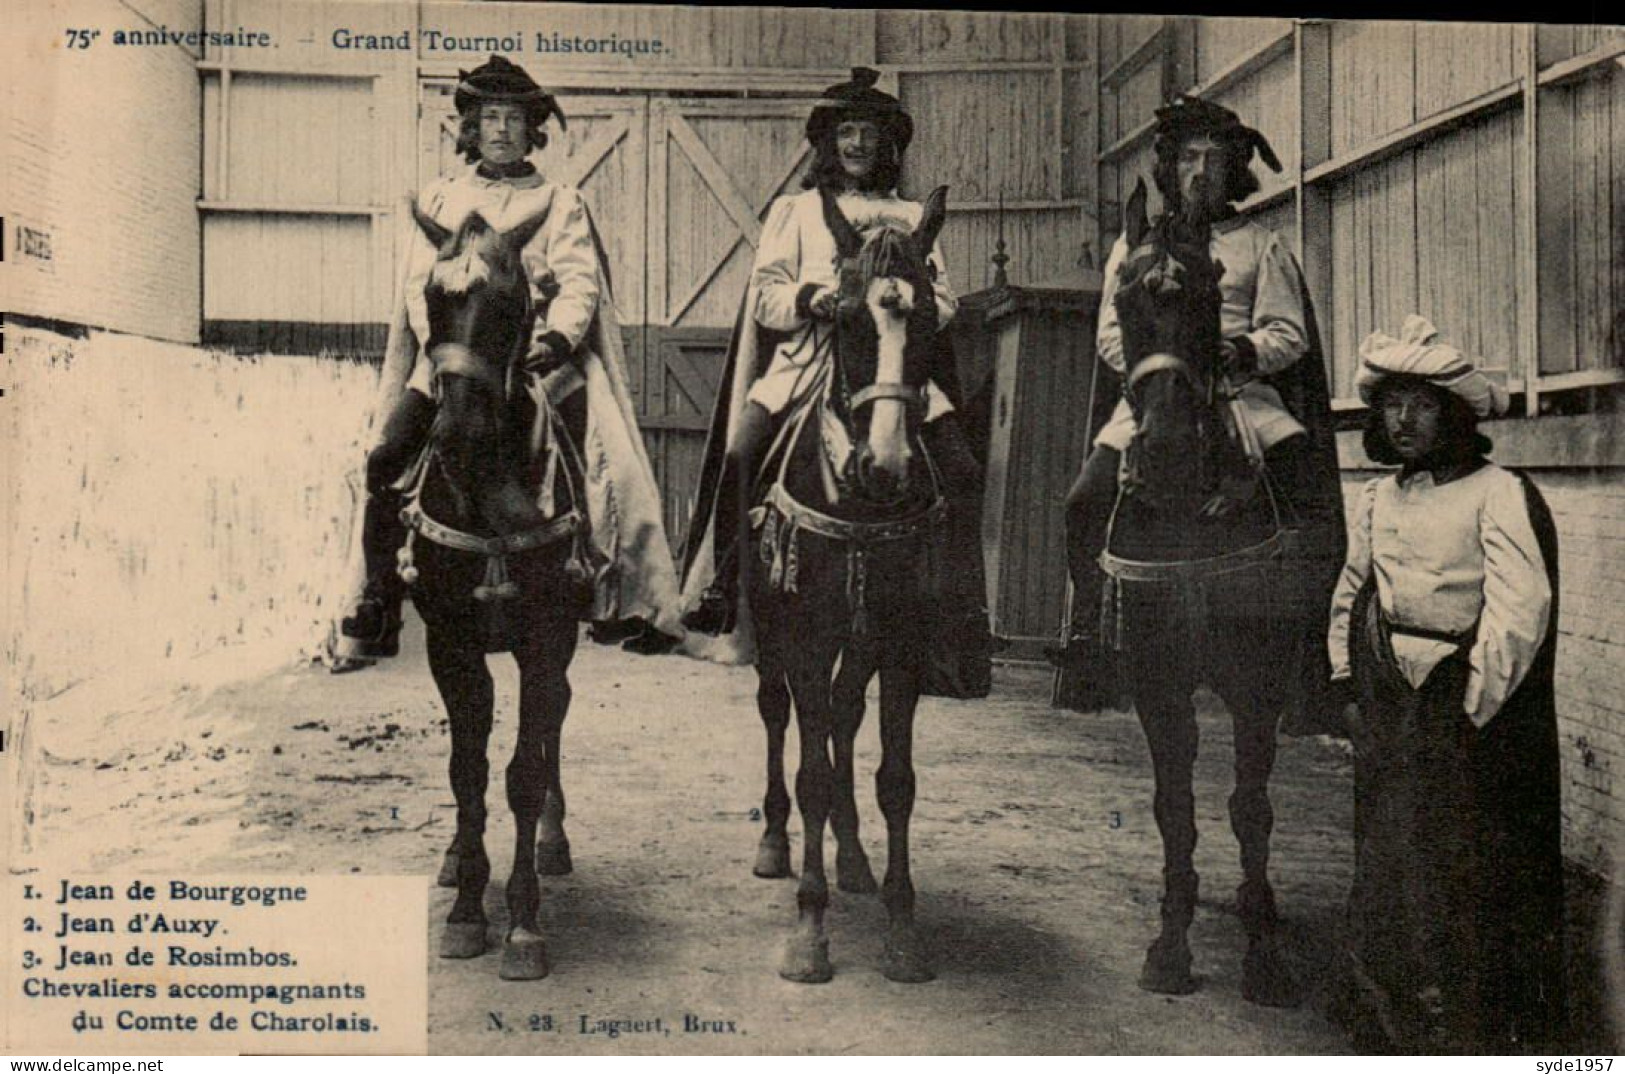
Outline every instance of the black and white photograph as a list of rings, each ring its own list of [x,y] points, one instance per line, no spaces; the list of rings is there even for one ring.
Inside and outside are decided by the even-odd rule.
[[[1553,1056],[1603,1074],[1625,1031],[1625,710],[1625,25],[1210,12],[1138,14],[433,0],[20,0],[6,20],[0,195],[0,501],[6,688],[0,731],[0,1046],[10,1055],[495,1055]]]

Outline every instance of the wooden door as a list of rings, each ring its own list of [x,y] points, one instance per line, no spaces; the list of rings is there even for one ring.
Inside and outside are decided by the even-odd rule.
[[[668,532],[676,549],[686,537],[710,413],[717,395],[728,340],[746,288],[767,208],[778,194],[796,191],[809,153],[803,129],[812,100],[697,99],[665,98],[650,102],[646,375],[639,415],[664,500]]]

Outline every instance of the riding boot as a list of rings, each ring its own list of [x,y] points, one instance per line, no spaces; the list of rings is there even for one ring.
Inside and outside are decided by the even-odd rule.
[[[1045,647],[1046,656],[1056,667],[1084,675],[1088,680],[1084,685],[1093,689],[1106,672],[1107,661],[1100,628],[1101,609],[1105,577],[1099,565],[1116,499],[1119,452],[1103,445],[1092,450],[1066,500],[1066,552],[1073,589],[1071,617],[1062,645]]]
[[[682,624],[686,630],[711,636],[731,633],[737,624],[740,583],[737,551],[748,539],[748,519],[743,517],[738,458],[732,451],[725,457],[719,483],[713,538],[713,580],[702,592],[697,606],[683,615]]]
[[[369,494],[364,510],[362,543],[367,577],[363,592],[352,614],[342,619],[340,625],[341,637],[336,657],[368,660],[397,656],[399,651],[399,635],[403,622],[402,607],[406,586],[397,569],[396,552],[405,541],[405,526],[400,522],[401,496],[396,490],[385,488]]]
[[[701,593],[699,604],[682,617],[684,629],[713,636],[733,632],[737,623],[744,572],[748,569],[748,555],[751,527],[748,513],[757,480],[761,457],[772,432],[772,416],[761,406],[749,402],[742,411],[733,443],[724,457],[713,518],[713,581]]]
[[[397,551],[405,543],[406,531],[400,517],[402,494],[393,487],[421,452],[437,411],[433,400],[411,388],[404,392],[386,419],[379,442],[368,455],[366,466],[367,498],[364,505],[362,543],[366,575],[364,590],[353,613],[340,621],[340,635],[334,654],[336,671],[365,667],[373,660],[397,655],[406,585],[397,571]]]

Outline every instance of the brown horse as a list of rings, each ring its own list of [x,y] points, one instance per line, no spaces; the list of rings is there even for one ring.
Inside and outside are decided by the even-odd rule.
[[[450,231],[413,206],[419,228],[439,252],[425,291],[430,325],[427,352],[434,363],[440,404],[425,453],[409,478],[411,489],[403,516],[411,532],[400,559],[414,602],[426,624],[429,667],[448,714],[452,739],[450,776],[457,809],[457,828],[439,882],[458,889],[439,947],[442,958],[471,958],[488,950],[483,897],[492,869],[484,848],[487,749],[494,716],[493,681],[484,659],[487,652],[512,651],[520,671],[519,739],[506,773],[507,798],[516,824],[515,859],[505,888],[509,919],[500,974],[507,979],[537,979],[549,971],[538,919],[541,896],[537,875],[571,871],[560,771],[560,736],[572,694],[566,673],[577,643],[578,622],[590,609],[592,582],[579,461],[574,449],[586,427],[582,391],[555,402],[545,381],[521,369],[536,313],[520,251],[545,221],[541,215],[500,234],[476,212]]]
[[[839,253],[837,314],[828,332],[816,338],[824,356],[809,402],[791,414],[763,472],[771,476],[764,503],[756,510],[748,600],[758,629],[759,709],[769,736],[766,826],[757,858],[757,875],[789,875],[789,796],[784,787],[783,754],[792,698],[797,716],[801,755],[795,793],[805,831],[804,862],[798,889],[799,923],[783,953],[780,975],[797,982],[826,982],[833,975],[823,917],[829,902],[823,843],[826,822],[838,836],[837,873],[844,891],[874,891],[875,882],[859,842],[853,783],[853,742],[863,719],[865,687],[879,673],[883,759],[875,781],[888,832],[888,859],[882,893],[890,919],[883,972],[894,981],[925,981],[934,976],[914,918],[915,894],[909,870],[909,825],[915,794],[912,748],[914,714],[942,603],[933,593],[932,561],[946,511],[942,483],[921,440],[925,387],[938,320],[927,260],[945,215],[946,188],[933,192],[915,229],[880,224],[861,237],[828,194],[823,209]]]
[[[1135,706],[1151,752],[1155,781],[1154,812],[1165,850],[1161,932],[1148,951],[1139,984],[1149,991],[1178,994],[1195,990],[1187,932],[1197,904],[1197,878],[1192,862],[1197,837],[1191,776],[1199,739],[1192,694],[1198,682],[1207,682],[1225,702],[1233,719],[1236,786],[1228,804],[1233,830],[1240,844],[1242,875],[1237,904],[1249,944],[1243,961],[1242,994],[1261,1005],[1292,1005],[1298,992],[1286,965],[1267,868],[1273,819],[1267,785],[1275,756],[1277,727],[1294,671],[1297,629],[1285,560],[1291,524],[1271,481],[1244,449],[1244,433],[1228,420],[1220,358],[1220,281],[1224,269],[1209,254],[1209,227],[1168,213],[1148,224],[1143,183],[1129,200],[1126,236],[1129,251],[1121,269],[1116,305],[1123,332],[1127,396],[1138,426],[1124,459],[1124,474],[1102,565],[1110,576],[1118,645],[1125,650]]]

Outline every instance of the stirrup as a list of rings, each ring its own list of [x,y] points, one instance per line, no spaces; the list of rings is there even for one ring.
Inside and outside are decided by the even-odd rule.
[[[686,630],[713,636],[730,633],[734,630],[737,620],[737,601],[720,586],[712,585],[703,589],[698,606],[682,616],[682,624]]]
[[[1103,649],[1102,639],[1075,622],[1069,629],[1064,643],[1044,646],[1043,651],[1046,658],[1051,664],[1063,670],[1078,671],[1090,671],[1100,666]]]
[[[393,657],[399,655],[399,637],[403,624],[400,605],[378,597],[364,597],[357,605],[355,613],[341,620],[339,636],[336,640],[333,654],[335,658],[351,660],[361,659],[370,660]]]

